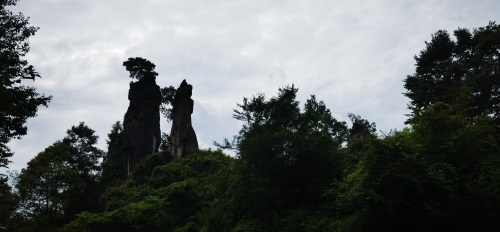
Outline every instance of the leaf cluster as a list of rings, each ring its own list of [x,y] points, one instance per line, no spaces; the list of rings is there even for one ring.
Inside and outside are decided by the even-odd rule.
[[[455,39],[454,41],[446,30],[440,30],[434,34],[430,42],[426,42],[426,46],[416,58],[416,70],[415,74],[407,76],[404,86],[408,91],[404,94],[411,99],[410,107],[414,114],[418,114],[423,110],[435,103],[440,102],[448,104],[468,104],[471,116],[492,114],[497,122],[500,116],[500,79],[498,71],[500,67],[500,26],[491,21],[486,27],[482,27],[471,30],[461,27],[453,32]]]
[[[148,60],[140,57],[131,58],[133,57],[129,58],[128,59],[128,60],[123,62],[123,66],[125,66],[126,70],[130,72],[130,78],[140,80],[145,77],[150,77],[154,78],[159,74],[153,70],[157,66]]]
[[[7,146],[7,143],[13,138],[19,138],[27,133],[27,127],[25,126],[27,119],[36,116],[39,106],[47,106],[51,99],[51,96],[46,96],[37,92],[35,88],[21,84],[22,79],[29,79],[34,80],[41,75],[23,58],[30,50],[28,38],[34,35],[38,28],[29,25],[28,18],[21,13],[15,14],[5,7],[16,5],[17,0],[2,0],[0,3],[0,100],[0,140],[0,167],[7,167],[8,160],[13,154]]]

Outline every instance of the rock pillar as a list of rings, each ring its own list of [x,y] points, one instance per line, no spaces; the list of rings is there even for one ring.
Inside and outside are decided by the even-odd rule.
[[[198,144],[196,135],[194,130],[192,126],[191,117],[192,112],[193,114],[193,107],[194,103],[191,98],[192,94],[192,85],[187,84],[186,80],[183,80],[180,86],[176,91],[173,101],[172,115],[173,117],[172,122],[172,126],[170,135],[171,151],[172,156],[177,157],[177,158],[191,154],[198,149]]]
[[[133,172],[135,165],[143,160],[149,154],[157,152],[161,141],[160,122],[160,114],[159,109],[161,102],[161,94],[159,86],[155,82],[155,76],[151,75],[141,78],[139,81],[130,83],[130,89],[128,95],[130,102],[129,106],[124,118],[123,141],[122,176],[125,178]]]

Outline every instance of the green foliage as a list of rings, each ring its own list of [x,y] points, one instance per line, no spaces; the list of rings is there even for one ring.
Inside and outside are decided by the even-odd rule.
[[[339,223],[342,231],[355,231],[366,230],[383,231],[408,230],[408,228],[419,228],[423,223],[422,213],[419,208],[425,193],[422,182],[426,178],[422,178],[424,171],[421,160],[412,151],[414,146],[408,138],[409,132],[403,131],[392,134],[383,139],[372,138],[365,140],[355,155],[359,157],[359,161],[354,169],[340,182],[327,191],[327,194],[334,194],[335,203],[334,208],[341,219]]]
[[[0,177],[0,229],[5,226],[6,221],[11,217],[14,215],[15,211],[18,201],[17,196],[13,193],[11,188],[8,183],[8,178],[4,177]]]
[[[130,203],[125,206],[113,211],[100,214],[94,214],[86,212],[78,215],[77,219],[64,227],[62,231],[69,232],[74,232],[109,231],[118,231],[122,232],[129,231],[162,231],[166,229],[168,224],[164,223],[169,220],[164,212],[166,204],[164,199],[155,196],[145,197],[145,198],[138,202]]]
[[[173,102],[176,90],[173,86],[167,86],[169,87],[164,87],[160,89],[162,98],[161,99],[160,111],[167,120],[172,120],[173,118],[172,112]]]
[[[122,157],[123,131],[123,127],[119,120],[112,125],[111,133],[108,133],[108,138],[106,141],[108,146],[107,151],[103,159],[102,165],[102,169],[101,184],[104,186],[108,186],[113,184],[121,180],[121,169]]]
[[[246,164],[248,171],[258,175],[263,178],[262,180],[279,189],[282,198],[290,198],[287,202],[301,202],[317,198],[320,194],[323,186],[339,175],[338,163],[339,159],[336,155],[336,150],[347,138],[347,129],[344,122],[339,122],[332,117],[330,112],[322,101],[318,102],[314,96],[308,99],[302,112],[299,107],[299,102],[295,100],[297,89],[291,86],[279,90],[278,96],[266,101],[263,95],[255,97],[250,102],[245,98],[243,104],[239,105],[241,111],[235,110],[235,118],[246,122],[236,141],[240,157]]]
[[[103,213],[83,213],[78,215],[76,219],[64,227],[64,231],[194,231],[206,230],[206,225],[215,225],[217,220],[213,213],[216,209],[225,214],[229,213],[219,210],[232,180],[230,173],[230,167],[235,160],[220,152],[221,151],[199,151],[190,156],[169,161],[161,157],[171,157],[163,153],[151,154],[138,167],[141,173],[135,172],[133,177],[117,185],[108,188],[100,199],[100,204],[103,209]]]
[[[16,5],[17,0],[4,0],[0,2],[0,98],[0,167],[7,167],[9,162],[8,160],[13,154],[7,146],[7,143],[13,138],[19,138],[27,133],[27,127],[25,126],[27,119],[36,116],[37,111],[39,106],[47,106],[51,99],[51,96],[46,96],[37,92],[35,88],[20,84],[23,79],[30,79],[34,81],[36,77],[40,77],[39,73],[35,71],[34,67],[28,64],[27,60],[23,59],[25,55],[29,52],[29,37],[33,36],[38,29],[37,27],[29,26],[28,18],[21,13],[14,14],[5,7]]]
[[[148,155],[142,162],[136,165],[134,173],[133,173],[132,177],[136,182],[141,184],[145,182],[147,178],[151,176],[156,167],[165,165],[166,164],[172,161],[173,158],[168,151],[163,151],[161,152],[160,152]]]
[[[500,51],[500,26],[491,21],[488,26],[471,30],[460,28],[454,31],[455,40],[451,39],[447,31],[440,30],[434,34],[431,41],[426,43],[426,48],[421,51],[420,55],[415,57],[417,69],[415,74],[407,76],[404,87],[408,90],[405,95],[411,99],[410,107],[416,115],[431,105],[438,102],[449,104],[456,104],[465,100],[470,103],[469,108],[471,115],[492,114],[498,123],[500,115],[500,79],[498,75]]]
[[[154,71],[156,65],[149,61],[149,60],[139,57],[131,58],[133,57],[129,58],[128,59],[128,60],[123,62],[123,66],[125,66],[126,70],[130,72],[130,78],[140,80],[144,77],[150,77],[154,78],[159,74]]]
[[[16,188],[18,189],[21,200],[21,212],[28,217],[37,228],[44,228],[48,230],[62,223],[63,213],[64,207],[68,200],[73,199],[81,193],[85,189],[85,184],[82,180],[78,178],[78,173],[70,166],[66,165],[66,162],[71,155],[72,151],[70,147],[61,142],[57,142],[46,149],[30,161],[27,168],[22,170]]]
[[[361,118],[361,116],[350,113],[348,116],[350,119],[352,123],[352,127],[348,130],[349,132],[349,144],[352,144],[355,140],[369,137],[373,137],[372,138],[377,136],[376,129],[376,125],[375,123],[371,123],[365,119]]]
[[[414,117],[411,121],[415,128],[414,140],[421,145],[419,151],[429,162],[427,170],[431,179],[441,190],[441,207],[437,207],[432,210],[444,215],[443,218],[446,222],[461,221],[460,227],[475,230],[498,227],[498,223],[492,216],[500,213],[498,209],[500,192],[496,189],[488,186],[498,184],[498,172],[493,170],[500,168],[499,158],[500,150],[500,144],[498,140],[499,133],[493,118],[486,116],[480,116],[472,119],[466,116],[469,111],[442,103],[436,103],[418,117]],[[491,183],[483,182],[487,178]]]
[[[18,211],[28,220],[33,228],[42,229],[46,231],[54,230],[71,219],[76,214],[83,211],[95,211],[97,206],[97,196],[99,192],[97,179],[100,168],[98,164],[103,151],[96,148],[97,138],[93,130],[87,127],[83,122],[67,131],[67,136],[61,141],[56,142],[40,153],[28,163],[28,167],[22,170],[16,185],[21,201]],[[23,228],[14,228],[18,230]]]
[[[104,152],[96,147],[98,141],[98,137],[93,129],[89,128],[84,122],[80,122],[77,126],[73,126],[67,130],[67,136],[61,141],[70,147],[72,151],[71,155],[63,162],[78,173],[78,177],[85,185],[83,191],[75,195],[73,199],[67,200],[65,208],[64,208],[66,216],[71,217],[76,214],[83,211],[97,211],[97,205],[96,201],[101,191],[100,190],[98,180],[101,173],[101,169],[100,160],[103,156]]]
[[[110,133],[108,133],[108,139],[106,140],[108,152],[113,150],[117,150],[121,147],[122,143],[122,138],[123,126],[120,121],[116,121],[112,126]]]
[[[340,178],[342,174],[340,151],[341,144],[347,141],[348,133],[346,123],[337,121],[322,101],[318,102],[314,96],[307,100],[302,111],[299,106],[299,102],[295,100],[297,89],[293,86],[280,89],[277,96],[268,100],[262,95],[255,96],[250,99],[244,97],[243,104],[238,104],[240,110],[235,110],[234,118],[245,122],[238,136],[236,136],[232,146],[236,147],[240,159],[236,170],[237,178],[233,185],[231,204],[238,213],[234,220],[236,231],[249,230],[260,231],[264,230],[281,231],[293,228],[301,228],[300,223],[307,224],[306,219],[292,223],[286,219],[284,223],[284,218],[291,217],[292,212],[303,207],[321,208],[322,200],[321,196],[330,183]]]
[[[78,214],[72,222],[64,226],[63,231],[321,231],[424,231],[428,230],[483,231],[500,226],[496,219],[500,212],[500,179],[498,130],[492,117],[487,115],[471,116],[468,104],[434,103],[408,120],[412,127],[377,137],[375,125],[357,115],[349,114],[353,124],[351,128],[333,118],[323,102],[318,102],[313,95],[301,109],[295,99],[297,90],[293,86],[280,89],[278,96],[267,100],[262,94],[244,101],[233,116],[245,123],[231,146],[237,148],[237,159],[229,157],[219,151],[201,150],[190,156],[175,159],[163,152],[149,155],[136,169],[131,178],[111,184],[99,198],[100,212]],[[119,133],[119,124],[114,125],[108,144],[113,144]]]
[[[103,157],[103,151],[95,147],[98,141],[98,137],[93,129],[89,128],[84,122],[80,122],[77,126],[73,126],[67,130],[67,136],[61,141],[73,149],[73,155],[69,161],[70,165],[78,172],[80,176],[85,176],[92,180],[96,180],[101,170],[99,163],[99,159]]]
[[[163,133],[162,133],[161,137],[161,141],[159,149],[161,151],[169,152],[171,147],[170,136],[169,134]]]
[[[498,157],[500,146],[498,139],[498,132],[492,118],[483,115],[472,119],[467,116],[469,111],[458,106],[452,106],[442,103],[436,103],[409,120],[414,128],[392,133],[382,139],[372,138],[361,143],[354,155],[359,156],[359,161],[343,181],[333,186],[326,193],[336,200],[333,208],[341,218],[338,222],[342,229],[347,231],[376,230],[390,231],[413,230],[419,231],[426,230],[483,231],[489,228],[498,228],[498,223],[492,215],[499,215],[499,189],[495,187],[498,182],[498,171],[493,171],[492,167],[499,168]],[[485,179],[493,182],[486,185]]]

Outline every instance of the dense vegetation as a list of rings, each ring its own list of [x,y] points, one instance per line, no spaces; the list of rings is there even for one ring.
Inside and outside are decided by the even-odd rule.
[[[29,25],[28,19],[22,13],[14,14],[5,7],[16,5],[17,0],[0,0],[0,100],[0,168],[7,167],[9,162],[8,158],[14,155],[6,145],[13,138],[18,138],[27,134],[27,128],[25,125],[28,118],[36,116],[37,111],[40,106],[46,106],[50,102],[51,98],[37,92],[35,88],[21,84],[22,79],[29,79],[34,80],[41,77],[35,69],[24,57],[30,50],[28,39],[35,34],[38,28]]]
[[[8,186],[4,176],[0,184],[0,223],[10,231],[306,231],[496,231],[500,226],[500,161],[499,93],[500,89],[500,26],[490,22],[486,27],[471,30],[459,29],[454,32],[455,40],[445,31],[438,31],[415,58],[417,65],[415,74],[407,76],[405,83],[412,113],[407,120],[407,129],[377,134],[376,124],[350,113],[351,123],[337,121],[327,107],[313,95],[302,105],[296,100],[297,88],[289,86],[279,89],[276,96],[269,98],[260,94],[242,100],[232,116],[243,123],[241,130],[233,139],[216,144],[221,148],[234,150],[236,157],[227,156],[222,150],[200,150],[190,156],[174,159],[167,153],[168,144],[163,146],[163,151],[150,155],[136,167],[134,174],[125,180],[119,179],[119,169],[122,126],[120,121],[113,125],[108,137],[107,152],[96,148],[97,134],[83,122],[68,129],[67,135],[35,156],[14,180],[15,186]],[[2,66],[2,78],[20,78],[7,75]],[[14,82],[10,81],[1,88],[9,90]],[[17,1],[2,1],[2,8]],[[2,132],[8,123],[2,118]],[[0,164],[8,165],[4,154]],[[129,62],[146,62],[137,58]]]

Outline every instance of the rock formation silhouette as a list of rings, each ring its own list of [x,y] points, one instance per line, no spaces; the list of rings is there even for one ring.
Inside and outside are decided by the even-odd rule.
[[[173,116],[172,123],[171,133],[170,135],[171,151],[172,156],[176,157],[180,157],[192,154],[196,150],[198,149],[198,144],[196,135],[194,130],[192,126],[191,117],[192,112],[193,114],[193,107],[194,103],[191,98],[192,94],[192,85],[188,84],[184,79],[180,86],[176,91],[173,101],[172,116]]]
[[[128,97],[130,104],[124,118],[123,129],[123,151],[122,168],[121,172],[124,179],[133,172],[135,165],[143,160],[149,154],[157,152],[161,141],[160,122],[160,114],[159,109],[161,102],[161,95],[160,88],[156,83],[154,75],[148,75],[141,78],[136,82],[131,82]]]

